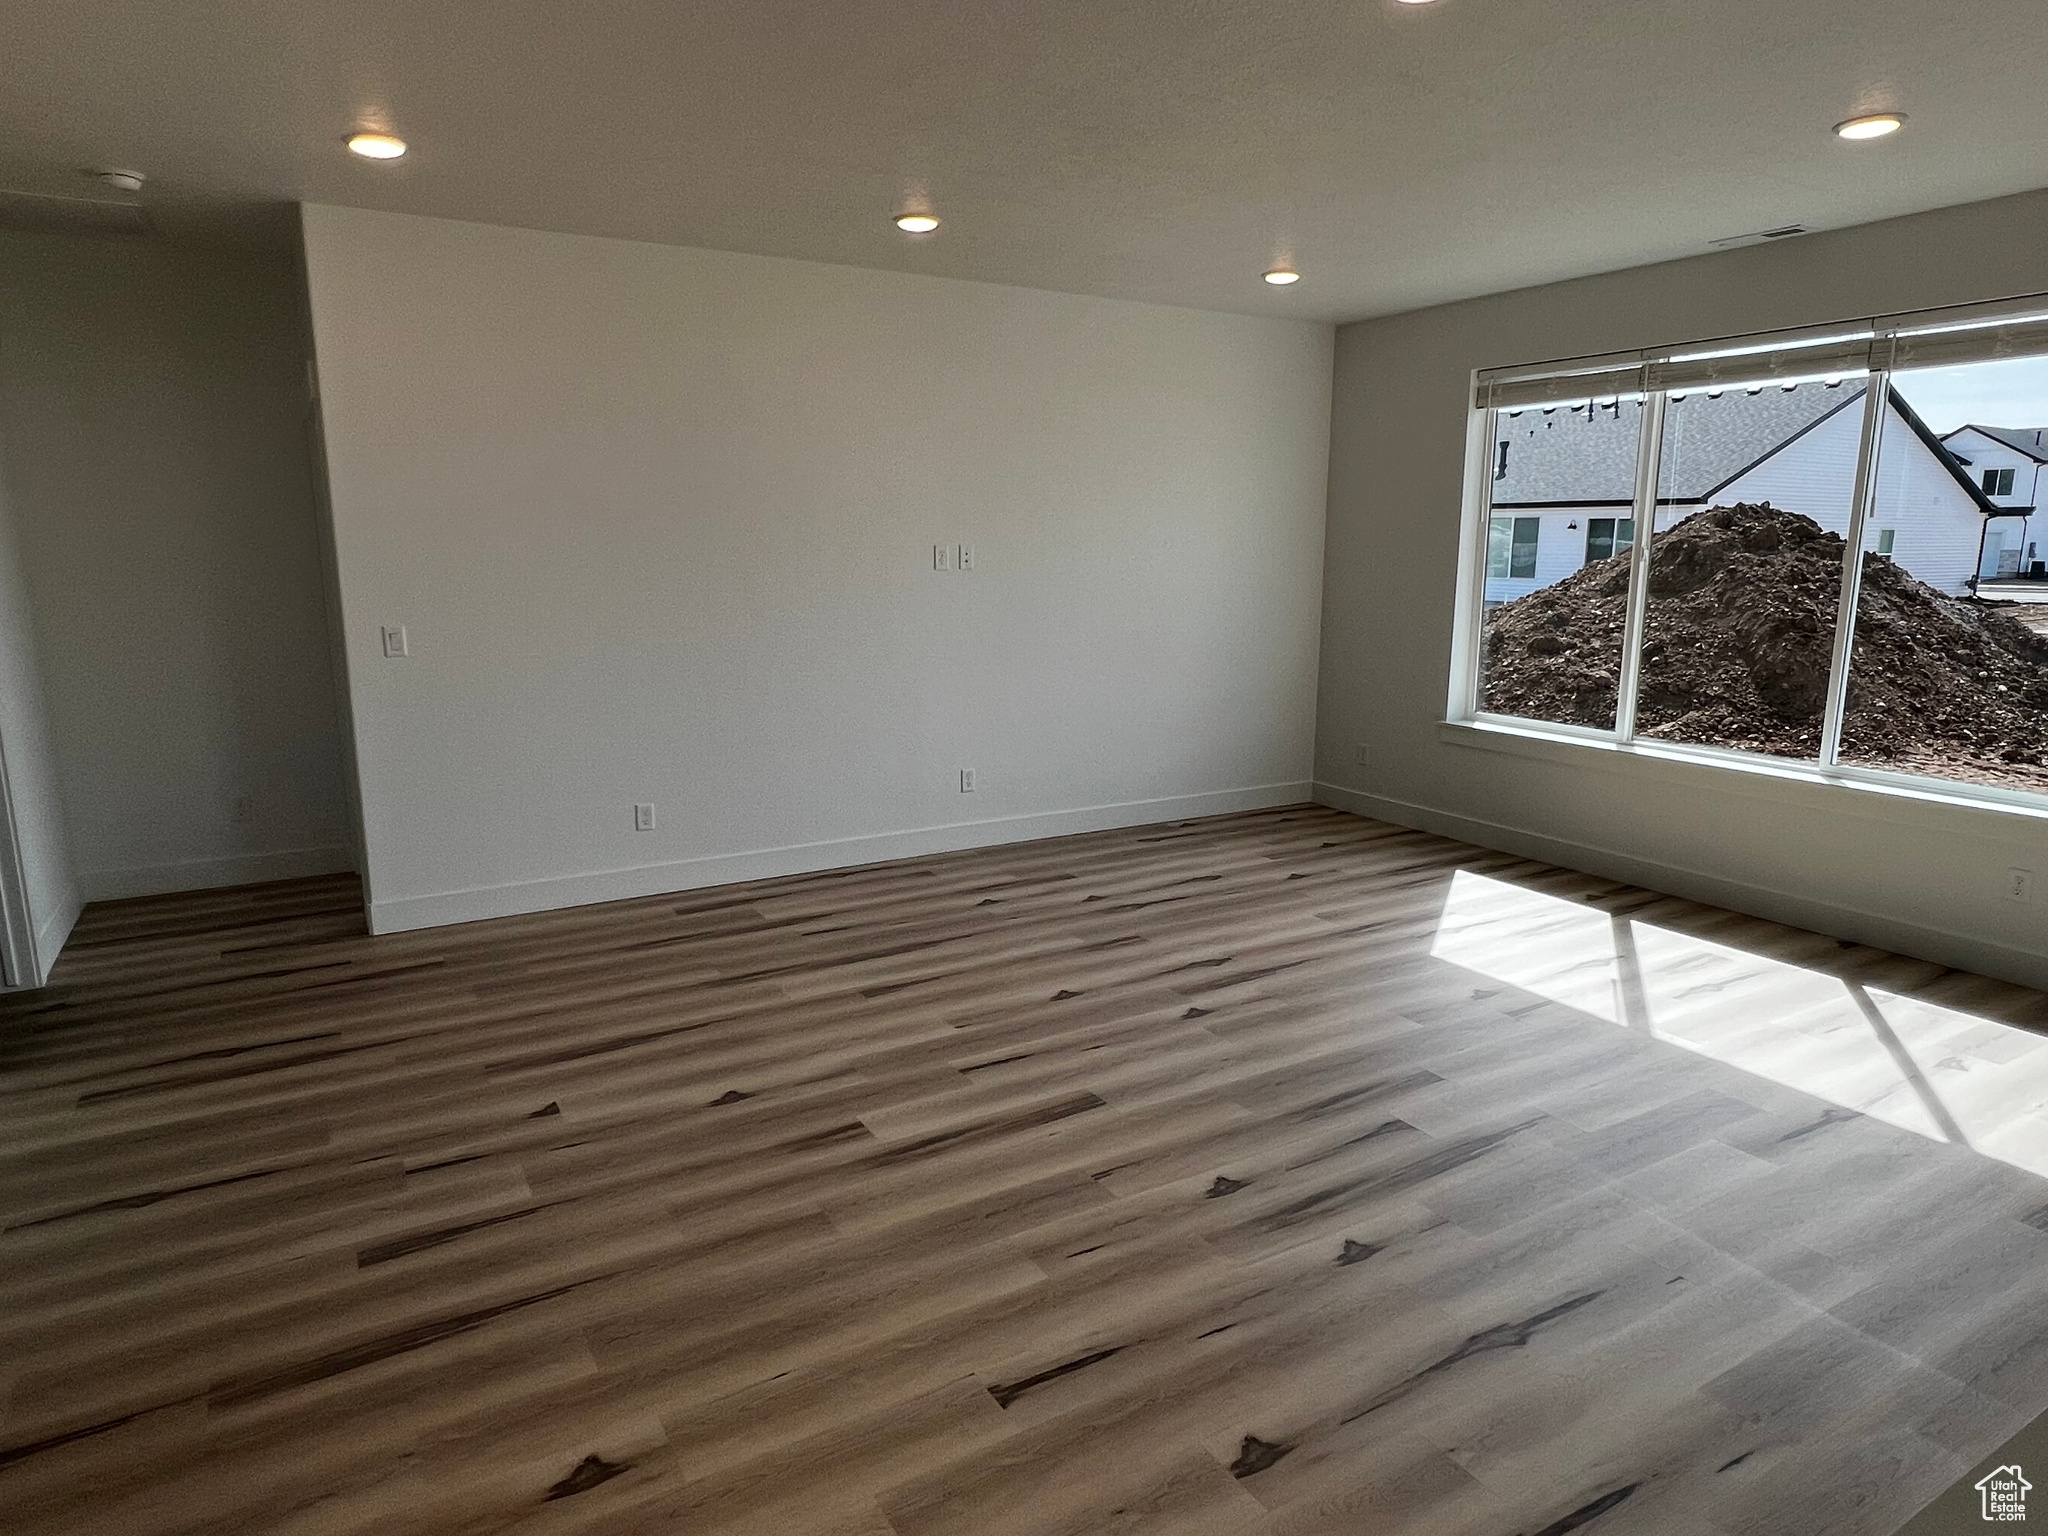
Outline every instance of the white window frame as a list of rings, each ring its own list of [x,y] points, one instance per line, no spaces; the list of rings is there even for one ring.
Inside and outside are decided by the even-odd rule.
[[[1477,370],[1472,374],[1459,571],[1445,732],[1448,739],[1490,738],[1480,744],[1543,756],[1574,745],[1634,755],[2048,817],[2048,792],[2003,788],[1840,762],[1839,753],[1863,561],[1845,554],[1818,757],[1793,758],[1637,736],[1635,716],[1667,396],[1727,384],[1828,378],[1853,373],[1868,379],[1845,552],[1860,552],[1876,490],[1876,463],[1891,375],[1896,367],[1950,366],[2022,356],[2048,356],[2048,294],[2027,298],[1537,364]],[[1635,528],[1615,727],[1603,728],[1488,713],[1478,707],[1497,413],[1534,404],[1606,403],[1617,398],[1643,400],[1633,510]]]

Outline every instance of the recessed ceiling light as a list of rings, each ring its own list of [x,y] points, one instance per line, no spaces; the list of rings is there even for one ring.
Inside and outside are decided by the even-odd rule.
[[[1399,3],[1410,5],[1419,5],[1431,3],[1431,0],[1399,0]]]
[[[347,139],[347,147],[358,156],[375,160],[394,160],[403,156],[408,150],[404,140],[389,134],[367,132],[358,132]]]
[[[1276,268],[1263,274],[1265,283],[1276,286],[1287,286],[1297,283],[1300,279],[1299,273],[1287,268]]]
[[[1905,115],[1896,113],[1880,113],[1855,117],[1836,124],[1833,131],[1841,138],[1852,140],[1864,140],[1884,137],[1896,132],[1903,126]]]
[[[911,234],[923,234],[935,231],[940,226],[940,219],[927,213],[910,212],[897,216],[894,221],[898,228]]]
[[[128,170],[112,169],[98,169],[86,173],[107,187],[126,192],[139,192],[143,186],[146,178],[143,173]]]

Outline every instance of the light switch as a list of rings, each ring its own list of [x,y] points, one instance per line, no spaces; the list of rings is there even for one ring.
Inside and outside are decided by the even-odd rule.
[[[943,544],[934,544],[933,549],[933,568],[937,571],[945,571],[951,569],[951,551],[950,546]]]
[[[387,625],[382,627],[382,643],[383,655],[387,658],[402,658],[409,655],[408,640],[406,629],[403,625]]]

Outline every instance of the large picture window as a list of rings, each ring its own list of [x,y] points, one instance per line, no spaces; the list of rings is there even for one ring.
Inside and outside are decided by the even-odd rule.
[[[1481,373],[1474,402],[1485,448],[1472,498],[1473,582],[1462,607],[1467,665],[1454,681],[1453,718],[1496,718],[1634,742],[1818,766],[1848,777],[1909,775],[2009,793],[2048,794],[2048,301],[1991,311],[1895,317],[1839,330]]]

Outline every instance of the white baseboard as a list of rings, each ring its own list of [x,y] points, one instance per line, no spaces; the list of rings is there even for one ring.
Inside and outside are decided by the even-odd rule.
[[[35,962],[40,973],[36,984],[46,982],[83,908],[84,899],[76,884],[68,884],[39,925],[35,937]]]
[[[1326,806],[1705,903],[1834,937],[2037,988],[2048,988],[2048,957],[2012,946],[1660,861],[1318,781],[1312,798]]]
[[[343,872],[354,868],[354,853],[342,844],[250,854],[220,856],[158,864],[86,871],[81,878],[86,901],[102,901]]]
[[[37,925],[33,937],[33,951],[26,961],[34,974],[17,986],[0,986],[0,994],[34,990],[45,984],[82,909],[83,900],[74,884],[67,887],[57,896],[50,909]]]
[[[369,916],[371,932],[381,934],[668,893],[716,885],[856,866],[896,859],[1298,803],[1310,799],[1311,784],[1300,781],[847,838],[642,866],[372,901]]]

